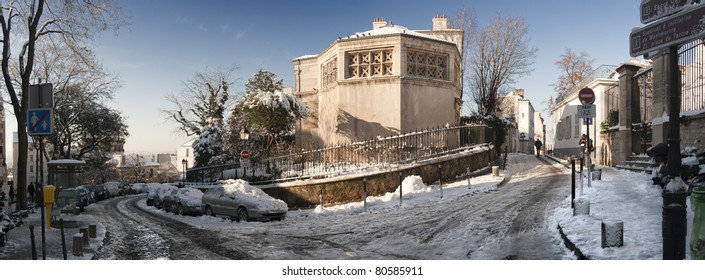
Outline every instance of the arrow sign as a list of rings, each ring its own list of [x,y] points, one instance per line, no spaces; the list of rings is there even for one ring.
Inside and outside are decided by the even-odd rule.
[[[52,109],[28,109],[27,127],[28,135],[32,136],[51,135],[53,132],[53,126]]]

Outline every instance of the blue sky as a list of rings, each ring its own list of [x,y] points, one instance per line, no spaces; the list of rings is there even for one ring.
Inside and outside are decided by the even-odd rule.
[[[554,94],[551,85],[559,75],[554,63],[566,48],[589,53],[594,60],[594,67],[604,64],[617,64],[629,60],[628,37],[632,28],[643,26],[639,21],[639,0],[545,0],[529,1],[505,0],[483,1],[416,0],[294,1],[275,0],[239,1],[128,0],[120,2],[131,23],[117,33],[109,32],[100,35],[94,43],[97,55],[107,70],[119,74],[124,86],[116,92],[112,106],[127,115],[130,135],[124,148],[129,152],[158,153],[172,153],[188,139],[173,122],[167,121],[160,111],[170,106],[165,100],[166,94],[178,94],[181,89],[181,82],[206,68],[223,68],[237,64],[235,91],[242,92],[247,79],[259,69],[271,71],[283,79],[286,86],[293,86],[293,70],[292,59],[303,55],[320,53],[338,37],[372,29],[372,20],[379,17],[414,30],[431,30],[432,17],[439,13],[451,16],[464,7],[474,10],[480,25],[486,24],[498,11],[507,16],[522,17],[529,26],[530,44],[538,49],[533,73],[518,80],[513,88],[523,88],[537,110],[541,110],[546,106],[545,101]],[[14,117],[8,116],[8,133],[15,130]]]

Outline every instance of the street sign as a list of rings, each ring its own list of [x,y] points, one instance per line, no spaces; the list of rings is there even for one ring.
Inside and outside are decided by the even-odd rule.
[[[241,157],[240,162],[240,166],[243,167],[251,167],[250,160],[248,159],[242,159]]]
[[[33,136],[51,135],[53,132],[52,109],[28,109],[27,127],[27,131],[28,135]]]
[[[642,0],[640,7],[640,17],[641,23],[646,24],[668,16],[676,13],[684,9],[690,1],[688,0]]]
[[[705,16],[705,5],[700,5],[695,8],[673,15],[666,19],[641,28],[634,29],[630,34],[630,55],[635,57],[674,45],[682,44],[698,38],[702,38],[705,34],[705,23],[701,23],[701,19]]]
[[[593,104],[595,100],[595,95],[593,90],[589,88],[584,88],[579,91],[579,99],[583,105],[588,104]]]
[[[583,118],[583,125],[592,125],[593,123],[593,118]]]
[[[241,154],[241,159],[247,160],[248,158],[249,160],[250,152],[247,150],[242,150],[240,156]]]
[[[596,108],[597,107],[592,104],[588,104],[584,105],[579,105],[577,108],[577,113],[579,118],[592,118],[596,117]]]
[[[53,108],[53,87],[51,83],[46,83],[44,84],[30,85],[29,96],[29,109],[49,108]]]

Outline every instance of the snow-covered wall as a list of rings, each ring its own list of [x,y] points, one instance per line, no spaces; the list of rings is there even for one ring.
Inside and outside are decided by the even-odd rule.
[[[306,208],[318,205],[322,202],[325,206],[363,200],[364,183],[363,179],[367,178],[367,196],[382,195],[398,188],[400,181],[400,171],[404,176],[419,175],[427,185],[439,181],[439,163],[442,167],[441,172],[444,183],[464,178],[469,167],[471,172],[485,168],[496,158],[494,149],[491,145],[479,148],[420,163],[412,167],[350,177],[342,178],[338,180],[314,181],[302,181],[264,186],[260,186],[266,193],[275,198],[285,201],[292,208]]]

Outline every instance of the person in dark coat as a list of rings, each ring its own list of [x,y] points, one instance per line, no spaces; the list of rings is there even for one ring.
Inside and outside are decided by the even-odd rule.
[[[534,146],[535,144],[536,150],[536,154],[538,158],[540,156],[541,146],[542,148],[542,143],[539,139],[538,137],[535,141]]]
[[[30,183],[27,190],[29,195],[30,201],[36,203],[35,198],[35,188],[33,184],[34,183]]]
[[[13,185],[10,185],[9,193],[10,199],[10,203],[14,202],[15,198],[15,191]]]

